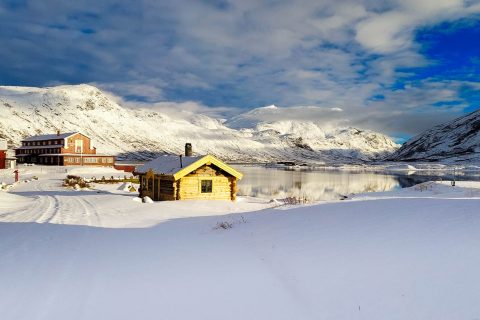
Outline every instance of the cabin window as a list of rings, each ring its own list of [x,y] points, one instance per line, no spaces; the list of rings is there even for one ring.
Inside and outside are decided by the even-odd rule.
[[[201,180],[201,193],[212,193],[212,180]]]

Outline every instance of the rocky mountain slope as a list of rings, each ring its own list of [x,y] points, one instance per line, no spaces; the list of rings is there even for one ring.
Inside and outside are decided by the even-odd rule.
[[[385,135],[355,128],[345,128],[325,131],[320,125],[310,121],[280,121],[252,123],[247,128],[231,128],[227,122],[203,115],[178,111],[178,115],[173,112],[167,114],[146,109],[133,109],[121,106],[113,99],[95,87],[88,85],[76,85],[45,88],[15,87],[0,87],[0,136],[7,139],[12,147],[17,146],[22,138],[31,135],[55,132],[58,128],[61,132],[79,131],[92,138],[99,152],[116,154],[122,159],[147,159],[162,153],[182,153],[185,142],[192,142],[196,154],[211,153],[225,160],[234,161],[274,161],[287,160],[301,162],[328,162],[337,161],[346,162],[369,160],[383,157],[397,149],[398,145]],[[254,113],[263,108],[259,108],[249,112]]]
[[[399,161],[471,161],[480,162],[480,109],[467,115],[446,123],[434,127],[414,137],[408,141],[398,150],[388,158],[388,160]]]

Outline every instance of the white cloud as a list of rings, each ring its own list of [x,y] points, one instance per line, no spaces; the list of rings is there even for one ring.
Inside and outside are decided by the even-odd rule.
[[[312,105],[329,110],[333,115],[315,114],[335,122],[338,117],[349,117],[346,121],[388,132],[402,128],[396,125],[375,125],[369,118],[388,122],[388,115],[394,115],[410,134],[416,130],[402,119],[411,119],[410,114],[420,109],[419,117],[430,117],[424,124],[416,120],[418,131],[425,123],[441,120],[447,115],[454,116],[459,110],[432,109],[436,102],[459,100],[460,86],[429,80],[401,90],[391,91],[390,87],[403,75],[398,69],[423,66],[429,63],[420,53],[420,46],[415,41],[415,31],[422,27],[470,16],[480,11],[479,1],[443,0],[424,0],[354,1],[345,0],[261,1],[255,0],[227,1],[220,6],[211,1],[189,0],[170,1],[144,0],[134,4],[130,1],[101,1],[62,2],[48,0],[30,3],[26,7],[11,13],[3,6],[0,39],[4,46],[0,53],[0,70],[3,77],[10,72],[14,82],[21,78],[32,84],[58,82],[89,82],[123,97],[141,96],[153,108],[215,114],[221,116],[241,112],[234,107],[250,108],[273,103],[285,106]],[[371,102],[370,97],[382,93],[386,100]],[[92,29],[93,33],[83,34],[84,28]],[[342,112],[335,111],[336,106],[341,106]],[[169,100],[181,102],[156,102]]]
[[[480,12],[478,5],[470,4],[462,0],[403,0],[398,2],[398,5],[388,11],[380,13],[372,13],[357,25],[356,40],[366,48],[375,52],[382,53],[389,53],[404,50],[411,49],[413,45],[413,31],[420,26],[437,23],[440,21],[451,19],[457,19],[471,14]]]

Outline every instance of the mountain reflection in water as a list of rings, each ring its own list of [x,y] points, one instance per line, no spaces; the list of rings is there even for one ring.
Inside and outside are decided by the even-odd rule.
[[[422,172],[413,174],[409,173],[397,173],[362,171],[328,170],[302,170],[298,171],[247,165],[235,165],[237,169],[244,173],[244,178],[238,183],[238,196],[249,196],[272,199],[279,199],[293,196],[308,199],[309,201],[332,200],[354,193],[377,192],[388,191],[399,188],[411,186],[425,181],[450,180],[454,177],[448,172],[434,174]],[[479,175],[465,176],[458,175],[457,180],[479,180]]]

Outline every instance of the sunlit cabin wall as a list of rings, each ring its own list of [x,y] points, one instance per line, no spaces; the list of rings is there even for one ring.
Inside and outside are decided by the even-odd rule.
[[[224,200],[229,200],[232,198],[231,189],[231,183],[229,177],[222,171],[205,165],[184,177],[180,179],[179,199],[201,199]],[[204,193],[201,188],[202,180],[212,180],[212,188],[211,192]]]
[[[140,196],[143,197],[147,196],[156,201],[171,200],[191,200],[195,199],[216,200],[236,200],[236,178],[229,175],[221,170],[205,165],[184,177],[175,181],[173,176],[169,175],[156,175],[147,177],[147,174],[139,174],[140,184]],[[211,181],[211,192],[202,192],[202,180]]]

